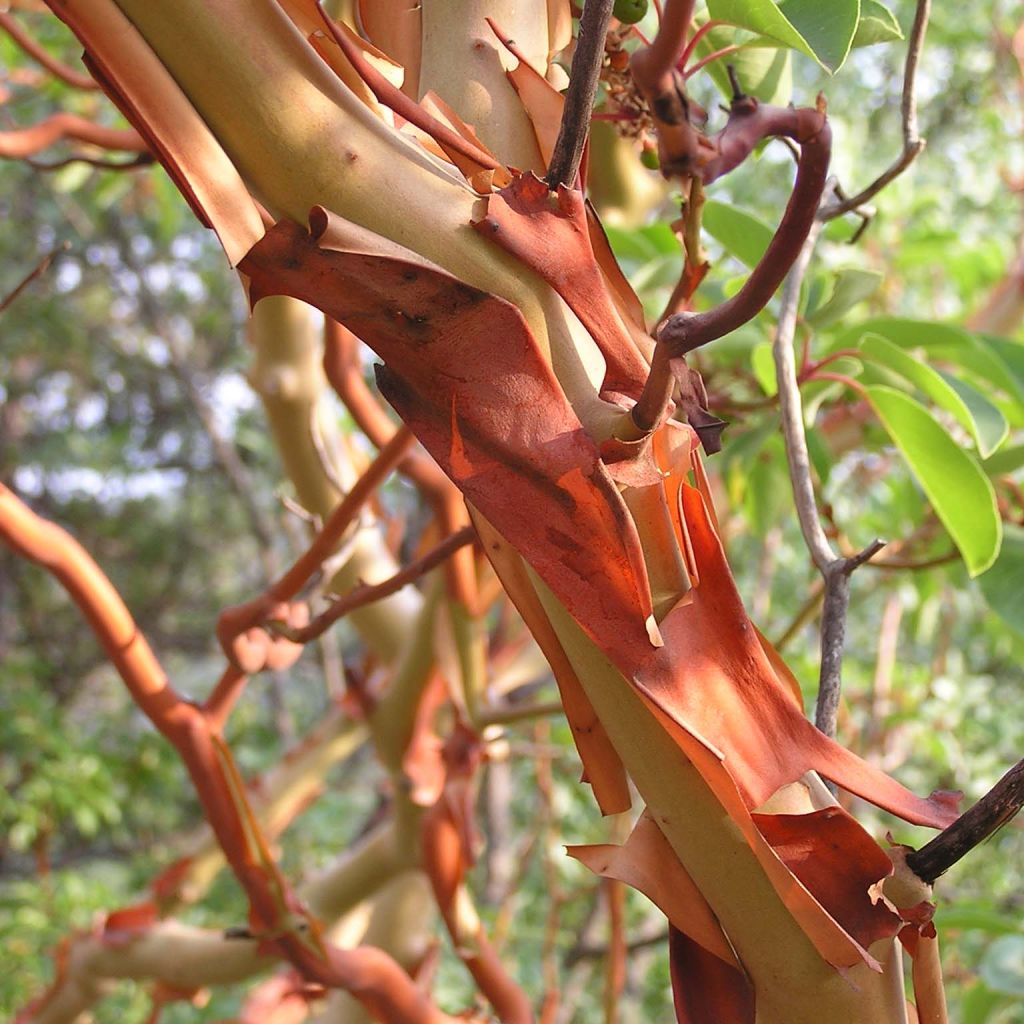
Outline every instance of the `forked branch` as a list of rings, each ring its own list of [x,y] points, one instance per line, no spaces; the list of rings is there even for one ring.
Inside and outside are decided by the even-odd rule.
[[[926,144],[919,133],[916,92],[916,75],[930,14],[931,0],[918,0],[913,26],[909,38],[905,63],[901,103],[903,147],[895,161],[872,182],[855,195],[837,200],[822,207],[818,215],[820,220],[827,221],[845,214],[857,211],[906,170],[923,150]]]

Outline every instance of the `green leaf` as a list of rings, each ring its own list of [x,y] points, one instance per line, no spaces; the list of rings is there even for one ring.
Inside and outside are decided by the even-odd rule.
[[[706,200],[702,214],[702,225],[712,237],[722,245],[728,253],[752,269],[760,261],[773,236],[771,227],[755,216],[736,207],[714,200]]]
[[[965,993],[961,1001],[961,1024],[985,1024],[992,1019],[993,1014],[1008,1001],[1005,994],[996,992],[982,983],[977,983],[969,988]]]
[[[877,317],[868,320],[846,332],[838,339],[837,347],[851,347],[856,345],[860,336],[867,331],[877,333],[905,348],[924,348],[929,354],[960,366],[1024,403],[1024,364],[1019,378],[990,344],[993,339],[979,337],[955,325],[897,317]]]
[[[771,397],[777,394],[778,388],[772,346],[771,342],[763,341],[754,346],[750,354],[751,366],[754,374],[766,396]]]
[[[1024,444],[1003,449],[987,459],[984,465],[985,470],[991,475],[1000,475],[1010,473],[1024,465]]]
[[[819,0],[786,0],[780,7],[786,18],[809,44],[819,62],[833,73],[840,69],[847,57],[859,23],[861,12],[861,0],[847,0],[824,3]]]
[[[999,551],[1003,528],[991,482],[974,460],[950,438],[947,432],[921,404],[903,393],[884,386],[866,387],[867,395],[879,419],[904,458],[960,552],[971,577],[981,574],[993,564]]]
[[[1017,633],[1024,635],[1024,604],[1021,600],[1024,584],[1024,529],[1011,523],[1004,526],[1003,542],[998,557],[992,567],[978,581],[987,604],[1001,619]]]
[[[875,293],[881,284],[882,276],[881,272],[861,270],[856,267],[838,270],[832,293],[829,299],[806,317],[807,321],[817,328],[824,328],[841,320],[849,310]]]
[[[979,973],[986,984],[993,990],[1014,996],[1024,996],[1024,935],[1006,935],[994,940],[985,953],[980,966]]]
[[[941,909],[935,915],[936,926],[943,931],[947,929],[978,930],[992,935],[1019,934],[1018,924],[1012,917],[990,906],[978,904],[962,904]]]
[[[897,41],[903,39],[903,32],[896,18],[890,10],[877,0],[861,0],[861,10],[860,17],[851,47],[861,47],[883,42]]]
[[[711,17],[773,39],[816,60],[827,70],[834,72],[844,60],[855,32],[860,10],[859,0],[834,0],[825,6],[818,0],[787,0],[785,11],[770,0],[708,0],[708,12]]]
[[[987,459],[996,451],[1009,434],[1009,425],[1003,413],[978,390],[965,382],[941,370],[936,371],[949,386],[955,390],[968,409],[976,427],[975,438],[981,458]]]
[[[938,406],[950,413],[971,436],[983,458],[987,458],[1005,438],[1009,428],[1001,413],[977,391],[936,370],[880,335],[867,334],[860,345],[864,355],[898,374],[914,385]]]

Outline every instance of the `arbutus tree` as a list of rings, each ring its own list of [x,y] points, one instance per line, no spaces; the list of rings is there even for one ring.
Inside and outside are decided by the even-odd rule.
[[[26,160],[60,140],[158,161],[237,269],[251,307],[252,379],[300,503],[316,519],[312,540],[287,568],[268,565],[263,591],[218,616],[223,671],[201,703],[176,690],[105,573],[70,535],[0,489],[0,534],[14,551],[50,571],[80,608],[136,703],[182,758],[211,830],[153,883],[150,895],[61,946],[51,987],[19,1012],[21,1021],[75,1021],[117,977],[152,981],[155,1009],[208,987],[263,975],[242,1012],[245,1020],[374,1019],[405,1024],[455,1019],[431,997],[428,894],[484,1003],[479,1019],[556,1021],[561,1002],[555,982],[535,1007],[487,935],[466,880],[477,851],[474,794],[492,726],[539,710],[510,698],[536,647],[544,654],[599,810],[627,825],[614,843],[572,847],[569,853],[607,881],[615,952],[623,956],[622,883],[643,892],[666,916],[675,1015],[680,1022],[945,1021],[931,883],[1019,808],[1017,768],[962,817],[955,793],[917,794],[834,739],[851,574],[890,557],[881,541],[840,549],[818,511],[800,384],[849,387],[893,437],[972,575],[987,570],[998,554],[1003,520],[989,479],[911,392],[914,388],[954,417],[984,457],[1001,445],[975,392],[912,358],[898,322],[876,322],[853,353],[889,375],[854,377],[849,345],[795,362],[801,285],[823,224],[863,209],[920,152],[913,85],[930,10],[921,0],[906,42],[902,153],[879,179],[849,198],[829,175],[832,138],[824,96],[798,107],[772,103],[757,59],[792,50],[837,69],[852,46],[900,36],[881,4],[816,5],[665,0],[637,30],[632,4],[457,0],[367,0],[329,12],[313,1],[47,0],[83,46],[88,78],[41,53],[14,14],[1,26],[73,88],[101,87],[131,126],[113,130],[64,112],[0,136],[0,155]],[[693,356],[753,322],[781,289],[772,349],[782,436],[802,535],[821,578],[821,676],[813,725],[795,676],[748,615],[729,566],[709,457],[729,444]],[[245,784],[224,730],[252,675],[289,670],[307,644],[349,615],[370,651],[338,708],[257,790]],[[592,203],[614,166],[588,138],[598,80],[607,120],[682,190],[683,272],[661,317],[649,317],[622,271]],[[796,169],[788,197],[734,292],[713,302],[699,293],[708,268],[700,243],[704,188],[751,161],[773,139],[790,147]],[[324,875],[295,884],[281,867],[273,841],[322,785],[323,768],[368,742],[393,783],[387,811]],[[378,489],[396,471],[413,483],[431,520],[401,569],[369,521]],[[180,924],[174,913],[202,891],[221,856],[248,898],[249,922],[219,932]],[[853,795],[939,835],[920,849],[878,842],[836,796]],[[357,453],[338,454],[317,402],[325,379],[378,452],[363,466]],[[722,85],[727,106],[716,130],[688,84],[702,70]],[[360,342],[377,355],[376,388],[403,423],[398,426],[361,375]],[[356,936],[334,926],[365,899],[371,908]],[[304,303],[325,314],[322,362]],[[605,1012],[614,1020],[617,977],[613,958]],[[975,349],[975,372],[993,374],[989,349]],[[903,950],[911,962],[912,1005],[905,996]]]

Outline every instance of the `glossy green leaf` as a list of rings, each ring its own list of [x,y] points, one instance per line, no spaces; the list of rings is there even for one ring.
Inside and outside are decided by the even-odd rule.
[[[994,454],[984,464],[985,470],[991,475],[1000,475],[1010,473],[1024,466],[1024,444],[1006,448]]]
[[[1004,528],[1003,543],[998,557],[992,567],[979,581],[982,592],[989,607],[1017,633],[1024,635],[1024,603],[1021,598],[1024,593],[1024,529],[1008,523]]]
[[[999,551],[1003,528],[991,482],[971,456],[952,440],[947,432],[919,402],[899,391],[885,386],[872,386],[865,391],[879,419],[904,458],[960,552],[971,576],[978,576],[992,565]]]
[[[983,458],[987,458],[1006,437],[1008,426],[1005,419],[996,407],[975,390],[938,371],[880,335],[868,333],[862,341],[861,350],[866,356],[898,374],[916,387],[939,407],[950,413],[971,436]]]
[[[986,951],[981,963],[979,973],[987,985],[995,991],[1016,996],[1024,996],[1024,935],[1005,935],[993,941]]]
[[[1015,918],[989,905],[964,903],[940,908],[935,915],[936,926],[943,932],[947,929],[976,930],[984,932],[990,935],[1018,934],[1020,930]],[[1003,543],[1009,540],[1009,533]]]
[[[714,200],[706,200],[702,214],[702,224],[709,234],[724,247],[727,252],[752,269],[760,261],[773,236],[773,230],[768,224],[751,214],[736,207]]]
[[[817,328],[824,328],[840,321],[854,306],[872,296],[878,289],[882,280],[882,274],[875,271],[868,271],[857,268],[848,268],[837,271],[831,297],[806,317],[807,321]]]
[[[833,0],[827,6],[813,0],[790,0],[782,8],[770,0],[708,0],[708,11],[711,18],[729,23],[775,40],[816,60],[829,71],[835,71],[845,58],[856,29],[860,11],[859,0]],[[801,22],[803,32],[796,25]]]
[[[823,3],[819,0],[786,0],[780,6],[781,11],[812,49],[817,60],[834,74],[847,59],[861,16],[861,0],[848,0]]]
[[[1024,403],[1024,364],[1019,377],[1007,364],[988,339],[973,334],[955,325],[909,318],[891,317],[872,318],[845,332],[837,339],[836,347],[851,347],[856,345],[861,335],[866,332],[877,333],[905,348],[923,348],[931,355],[963,368],[1007,393],[1018,401]]]
[[[1009,424],[1000,409],[978,390],[960,379],[941,370],[936,371],[957,394],[967,407],[975,425],[975,436],[979,452],[983,459],[987,459],[996,451],[1009,434]]]
[[[890,10],[877,0],[861,0],[861,8],[860,17],[852,43],[852,47],[861,47],[884,42],[897,41],[903,39],[903,32],[896,18]]]

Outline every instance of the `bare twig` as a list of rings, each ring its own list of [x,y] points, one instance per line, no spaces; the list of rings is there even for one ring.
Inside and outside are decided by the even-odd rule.
[[[71,140],[89,144],[107,150],[125,152],[148,152],[147,144],[134,129],[119,129],[97,124],[77,115],[60,111],[31,126],[0,132],[0,159],[22,159],[30,157],[56,143]]]
[[[334,510],[308,548],[287,571],[261,594],[249,602],[224,610],[218,618],[217,634],[226,655],[233,664],[238,656],[233,646],[242,634],[265,621],[276,605],[291,601],[331,555],[364,505],[404,456],[414,439],[408,428],[403,426],[394,435]]]
[[[0,313],[4,312],[33,281],[46,272],[57,255],[70,249],[69,243],[65,241],[45,255],[36,265],[0,302]]]
[[[828,221],[844,214],[857,211],[906,170],[925,147],[925,140],[920,137],[917,115],[916,84],[916,75],[930,14],[931,0],[918,0],[913,26],[910,34],[905,64],[901,105],[903,140],[903,149],[894,162],[880,175],[861,191],[849,198],[839,198],[821,208],[818,213],[820,221]]]
[[[1007,772],[992,789],[981,798],[955,822],[922,848],[907,855],[906,863],[921,879],[930,884],[964,856],[1013,818],[1024,805],[1024,759]]]
[[[575,185],[589,128],[591,114],[603,57],[607,30],[613,6],[613,0],[586,0],[580,20],[579,34],[572,63],[559,132],[551,158],[546,178],[549,188],[555,190],[561,183],[570,188]]]
[[[529,701],[516,705],[495,706],[482,711],[479,717],[481,725],[508,725],[535,720],[544,717],[556,716],[564,713],[564,707],[560,701],[542,702]]]
[[[332,603],[330,607],[311,621],[308,625],[300,628],[291,628],[286,624],[271,620],[266,626],[294,643],[305,643],[320,636],[333,624],[352,611],[397,592],[442,563],[457,550],[473,542],[476,537],[475,527],[467,526],[450,535],[424,555],[382,582],[372,585],[364,584],[356,587]]]
[[[792,641],[801,630],[819,614],[824,594],[824,582],[819,579],[814,582],[810,589],[808,597],[774,645],[777,651],[781,653]]]
[[[55,161],[40,161],[33,158],[26,158],[23,162],[35,170],[42,172],[54,172],[76,163],[81,163],[101,170],[116,171],[129,171],[151,167],[154,162],[154,157],[147,152],[130,159],[119,161],[111,160],[79,153]]]
[[[0,26],[23,51],[53,75],[68,85],[78,89],[93,91],[98,90],[99,86],[91,77],[64,64],[52,56],[34,39],[26,31],[10,13],[0,12]]]
[[[818,512],[806,439],[793,344],[797,321],[801,285],[822,225],[819,220],[811,229],[785,283],[773,349],[779,393],[781,423],[799,523],[810,554],[823,579],[824,587],[821,628],[821,657],[815,723],[825,735],[834,736],[841,689],[841,673],[849,595],[849,577],[854,570],[881,550],[883,542],[876,540],[862,552],[850,558],[839,557],[825,534]]]

